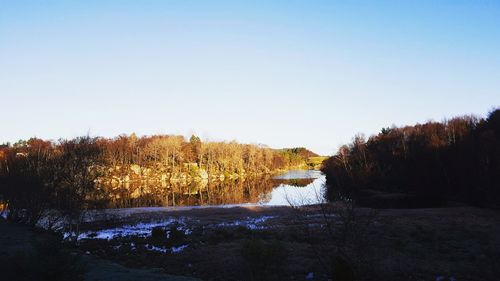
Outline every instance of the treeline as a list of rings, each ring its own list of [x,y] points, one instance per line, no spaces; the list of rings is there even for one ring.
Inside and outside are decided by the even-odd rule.
[[[111,189],[102,188],[107,184],[126,189],[133,182],[148,183],[156,188],[172,188],[171,183],[182,184],[189,184],[193,181],[227,180],[261,175],[304,165],[310,152],[304,148],[290,149],[272,149],[261,145],[240,144],[236,142],[202,142],[199,137],[193,136],[187,141],[183,136],[161,135],[138,137],[134,134],[119,136],[115,138],[101,138],[81,137],[70,140],[49,141],[35,138],[28,140],[0,146],[0,208],[8,206],[10,218],[30,224],[36,224],[45,209],[64,210],[68,216],[77,218],[82,209],[96,207],[97,202],[103,202],[110,198]]]
[[[288,148],[280,149],[276,151],[280,158],[278,161],[284,165],[290,168],[312,168],[311,166],[310,159],[314,157],[318,157],[319,155],[303,147],[297,147],[295,148]]]
[[[234,142],[202,142],[198,137],[192,136],[188,142],[181,136],[167,136],[163,135],[137,138],[134,134],[130,136],[122,136],[112,139],[100,139],[99,143],[103,149],[105,162],[110,166],[127,166],[134,164],[145,167],[153,167],[160,168],[172,174],[184,171],[186,163],[194,163],[209,174],[234,173],[240,174],[249,173],[267,173],[279,168],[286,167],[289,163],[271,149],[254,145],[241,144]]]
[[[97,138],[91,140],[99,149],[98,161],[107,167],[128,167],[132,165],[138,165],[142,167],[158,168],[171,174],[184,171],[194,165],[205,170],[209,174],[222,174],[226,173],[251,174],[272,173],[273,171],[301,166],[306,162],[308,157],[316,154],[304,148],[280,149],[272,149],[264,146],[247,144],[240,144],[234,141],[230,142],[202,142],[199,137],[193,136],[187,141],[183,136],[165,135],[146,136],[138,138],[134,133],[130,135],[121,135],[113,139]],[[64,141],[48,141],[34,138],[27,141],[19,141],[13,145],[5,144],[0,146],[0,156],[10,154],[19,156],[37,153],[41,151],[46,154],[50,154],[54,151],[58,151],[60,146]]]
[[[410,126],[385,128],[378,134],[365,139],[362,135],[355,136],[351,144],[340,147],[338,153],[323,162],[322,170],[326,175],[329,196],[332,200],[339,196],[350,196],[360,202],[376,206],[403,207],[432,206],[448,201],[459,201],[482,206],[500,205],[500,109],[496,109],[489,114],[486,119],[470,116],[459,117],[441,122],[430,122]],[[406,196],[390,196],[401,193]]]

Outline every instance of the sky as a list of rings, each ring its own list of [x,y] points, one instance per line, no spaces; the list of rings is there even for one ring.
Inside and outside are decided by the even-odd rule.
[[[238,1],[148,0],[46,1],[0,0],[0,143],[33,137],[48,139],[69,138],[82,135],[111,137],[134,132],[138,135],[165,134],[197,135],[208,140],[235,140],[246,143],[265,144],[275,148],[305,146],[320,154],[331,155],[357,133],[374,134],[384,127],[436,120],[467,114],[485,115],[500,104],[500,1],[435,1],[323,1],[319,0],[259,1]]]

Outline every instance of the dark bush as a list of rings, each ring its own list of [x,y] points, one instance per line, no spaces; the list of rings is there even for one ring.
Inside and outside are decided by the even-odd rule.
[[[208,243],[215,244],[222,242],[225,242],[233,240],[246,239],[256,234],[255,232],[243,226],[239,226],[235,227],[219,227],[205,230],[205,236]]]
[[[62,247],[62,243],[58,238],[54,237],[53,239],[48,239],[41,242],[37,241],[33,243],[33,253],[18,253],[13,255],[0,257],[0,269],[2,280],[31,281],[76,281],[83,280],[84,267],[84,263],[80,260],[76,254],[66,252]]]
[[[334,259],[333,270],[333,276],[334,280],[345,281],[354,281],[355,279],[355,275],[354,270],[353,270],[351,265],[344,259],[338,256]]]
[[[151,232],[151,238],[158,241],[165,240],[167,237],[167,233],[165,229],[161,227],[154,227]]]
[[[251,239],[249,240],[245,240],[242,244],[241,253],[243,258],[250,273],[249,278],[251,280],[273,280],[282,279],[283,267],[287,257],[287,250],[280,241],[275,240],[267,241],[256,239]]]
[[[185,232],[179,229],[180,228],[176,225],[174,225],[168,229],[168,242],[173,245],[177,245],[182,243],[185,241],[186,237]]]

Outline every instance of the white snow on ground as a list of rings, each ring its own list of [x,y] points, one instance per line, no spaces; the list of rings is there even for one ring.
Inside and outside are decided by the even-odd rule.
[[[338,217],[338,215],[336,214],[314,214],[312,215],[307,215],[304,217],[311,218],[316,218],[331,217]]]
[[[150,235],[153,228],[158,227],[166,227],[171,225],[175,223],[180,224],[177,230],[183,231],[187,235],[191,233],[191,230],[187,228],[184,218],[176,219],[170,218],[164,221],[145,223],[141,223],[133,225],[126,225],[114,228],[97,230],[95,231],[87,231],[82,233],[78,236],[78,240],[85,239],[102,239],[109,240],[120,237],[136,236],[145,237]],[[64,233],[64,238],[69,237],[69,233]]]
[[[172,253],[177,253],[181,252],[190,245],[186,244],[176,247],[167,248],[163,247],[159,247],[152,245],[146,244],[145,246],[148,251],[151,251],[165,253],[169,252]]]
[[[177,247],[172,247],[171,250],[172,253],[177,253],[181,252],[190,245],[186,244],[185,244]]]
[[[163,221],[144,223],[140,223],[133,225],[125,225],[118,227],[84,232],[78,235],[78,240],[87,239],[98,239],[111,240],[116,238],[133,236],[140,237],[146,237],[151,235],[152,229],[156,227],[167,227],[174,224],[178,224],[177,230],[183,231],[185,235],[189,235],[193,232],[188,226],[185,218],[182,217],[178,219],[169,218]],[[259,217],[248,217],[243,220],[237,220],[229,222],[224,222],[213,225],[209,225],[208,227],[230,227],[241,226],[253,230],[265,229],[267,226],[261,225],[270,219],[277,217],[275,216],[263,216]],[[69,237],[71,233],[65,232],[64,237],[65,239]]]
[[[49,210],[50,211],[46,211],[42,218],[37,222],[37,226],[47,230],[49,229],[57,231],[62,231],[67,224],[68,224],[68,220],[58,212],[57,211]]]
[[[146,244],[145,246],[147,250],[152,251],[165,253],[169,252],[169,249],[161,247],[157,247],[153,245]]]
[[[275,216],[261,216],[263,217],[253,218],[249,217],[248,216],[246,220],[238,220],[231,222],[225,222],[217,224],[216,227],[227,227],[242,226],[252,230],[260,229],[264,229],[267,227],[260,225],[268,220],[277,217]]]

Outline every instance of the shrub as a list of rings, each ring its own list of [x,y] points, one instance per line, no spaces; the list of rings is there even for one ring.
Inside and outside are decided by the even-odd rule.
[[[243,242],[241,249],[242,256],[250,273],[250,280],[276,280],[280,276],[283,271],[282,267],[287,257],[287,250],[280,241],[274,240],[266,242],[266,241],[258,239],[250,239]]]
[[[166,230],[161,227],[154,227],[151,232],[151,238],[154,240],[162,240],[167,238],[167,234]]]
[[[338,256],[334,259],[333,268],[333,279],[335,280],[348,281],[354,281],[355,279],[355,273],[351,265],[346,260],[339,256]]]
[[[184,232],[184,231],[178,229],[180,228],[176,225],[174,225],[168,229],[168,240],[170,244],[175,245],[180,244],[185,241],[186,236]]]
[[[83,280],[84,264],[77,256],[62,249],[62,244],[59,238],[54,237],[41,242],[35,241],[33,244],[33,253],[19,253],[0,257],[0,270],[3,280],[7,280],[30,281],[34,280],[45,281],[76,281]]]

